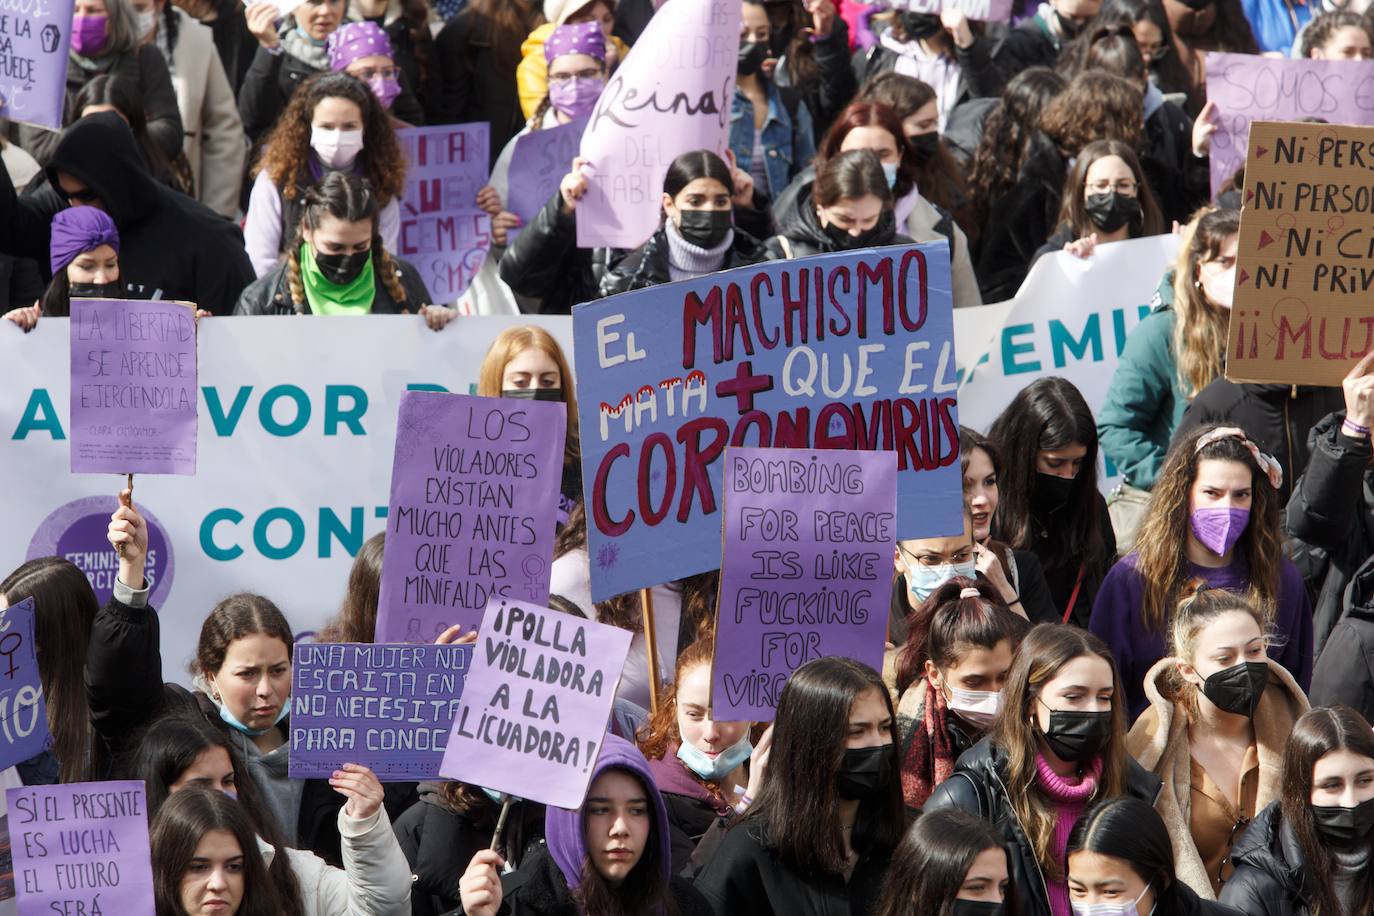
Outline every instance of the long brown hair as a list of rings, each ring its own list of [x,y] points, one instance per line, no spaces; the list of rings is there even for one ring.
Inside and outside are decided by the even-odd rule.
[[[321,643],[374,643],[385,534],[379,532],[363,543],[350,569],[344,599],[336,616],[318,633],[316,640]]]
[[[1248,562],[1250,587],[1248,599],[1268,623],[1274,620],[1283,555],[1279,534],[1281,498],[1246,446],[1237,437],[1222,438],[1198,450],[1197,441],[1217,427],[1210,425],[1196,428],[1176,441],[1168,454],[1151,497],[1138,537],[1135,566],[1143,585],[1141,617],[1145,632],[1164,634],[1189,580],[1187,551],[1191,495],[1201,460],[1227,460],[1245,465],[1252,474],[1252,498],[1250,520],[1236,547]]]
[[[1228,339],[1229,311],[1209,304],[1200,286],[1201,264],[1216,257],[1227,238],[1239,232],[1240,215],[1238,210],[1223,208],[1198,210],[1185,229],[1174,267],[1172,308],[1176,314],[1172,339],[1173,354],[1177,369],[1178,381],[1189,401],[1224,372],[1224,355]]]
[[[991,743],[1006,754],[1004,779],[1011,805],[1043,871],[1050,880],[1064,881],[1064,870],[1053,854],[1053,838],[1057,817],[1054,803],[1036,786],[1039,727],[1032,724],[1036,714],[1033,705],[1046,683],[1055,678],[1066,665],[1080,657],[1097,656],[1111,667],[1114,689],[1111,701],[1112,737],[1101,753],[1103,768],[1096,788],[1089,801],[1120,795],[1126,783],[1125,716],[1123,692],[1114,657],[1106,645],[1092,633],[1073,626],[1058,624],[1039,624],[1029,631],[1018,650],[1003,691],[1003,708],[990,733]]]
[[[849,133],[856,128],[871,127],[883,130],[893,137],[899,159],[896,182],[890,191],[895,198],[901,198],[917,186],[918,174],[913,155],[901,125],[901,119],[894,110],[886,105],[872,102],[855,102],[840,112],[817,146],[816,171],[818,175],[825,170],[826,163],[840,155],[843,142]]]
[[[1085,70],[1072,78],[1066,89],[1047,104],[1041,116],[1041,128],[1057,145],[1062,155],[1068,158],[1077,156],[1090,142],[1100,139],[1112,139],[1122,141],[1135,150],[1140,148],[1143,128],[1143,98],[1140,88],[1125,78],[1099,70]]]
[[[1045,108],[1053,98],[1066,89],[1067,81],[1060,75],[1047,67],[1033,67],[1023,71],[1011,79],[988,115],[982,137],[974,153],[969,172],[969,191],[979,226],[985,225],[991,207],[1014,187]]]
[[[218,603],[203,623],[198,642],[195,657],[190,666],[191,675],[208,678],[217,673],[223,665],[229,646],[234,642],[247,636],[261,634],[279,639],[285,645],[287,656],[291,656],[294,643],[294,636],[284,616],[273,602],[262,596],[249,593],[240,593],[229,596]]]
[[[501,397],[505,367],[519,354],[530,349],[540,350],[554,361],[560,373],[562,398],[567,406],[566,439],[564,457],[565,464],[574,467],[580,466],[580,439],[578,407],[573,377],[566,357],[556,339],[545,329],[536,325],[524,325],[505,329],[496,336],[483,359],[478,376],[478,395],[488,397]]]
[[[1137,186],[1137,197],[1142,213],[1140,225],[1131,229],[1130,237],[1135,238],[1160,234],[1163,230],[1163,220],[1157,201],[1134,150],[1125,144],[1114,140],[1092,141],[1080,152],[1066,179],[1057,223],[1071,227],[1075,239],[1098,231],[1087,212],[1085,202],[1087,175],[1092,165],[1105,158],[1114,156],[1123,160],[1131,171]]]
[[[330,172],[306,192],[301,221],[293,241],[287,248],[285,261],[287,287],[294,307],[299,308],[307,301],[300,266],[300,251],[306,230],[316,231],[326,215],[345,222],[372,221],[371,253],[375,271],[375,283],[383,285],[397,306],[407,306],[408,298],[398,277],[395,263],[383,245],[380,233],[380,206],[369,182],[363,178],[341,172]]]

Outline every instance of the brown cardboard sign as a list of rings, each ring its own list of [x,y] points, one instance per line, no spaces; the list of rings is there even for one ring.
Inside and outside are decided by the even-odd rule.
[[[1233,381],[1337,385],[1360,358],[1374,348],[1374,128],[1294,122],[1257,122],[1251,126],[1234,295],[1228,338],[1226,376]]]

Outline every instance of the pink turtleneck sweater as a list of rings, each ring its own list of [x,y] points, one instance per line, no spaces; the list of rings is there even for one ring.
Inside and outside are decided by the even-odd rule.
[[[1101,757],[1094,757],[1086,771],[1076,778],[1058,776],[1041,755],[1037,754],[1036,761],[1037,774],[1036,783],[1043,793],[1056,804],[1056,821],[1051,852],[1059,864],[1062,873],[1067,873],[1066,850],[1070,833],[1096,788],[1102,769]],[[1066,880],[1053,881],[1046,877],[1045,883],[1053,916],[1072,916]]]

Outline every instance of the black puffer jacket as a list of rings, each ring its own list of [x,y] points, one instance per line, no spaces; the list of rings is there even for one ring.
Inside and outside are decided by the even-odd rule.
[[[1367,720],[1374,719],[1374,555],[1355,572],[1346,592],[1346,602],[1341,618],[1332,631],[1315,665],[1309,696],[1312,706],[1347,705],[1359,711]]]
[[[543,208],[505,251],[500,261],[499,272],[501,278],[517,295],[539,301],[541,314],[570,314],[574,305],[601,298],[600,279],[605,269],[607,250],[578,248],[576,241],[576,214],[563,212],[561,194],[556,191]]]
[[[666,228],[660,228],[646,243],[610,265],[600,284],[601,296],[607,296],[671,282],[668,260],[669,252]],[[762,245],[758,240],[737,228],[731,246],[726,252],[720,270],[726,270],[758,263],[765,260]]]
[[[1164,100],[1146,119],[1142,142],[1141,165],[1147,181],[1155,195],[1162,212],[1166,229],[1174,220],[1184,225],[1197,208],[1208,201],[1210,194],[1210,181],[1207,158],[1192,156],[1192,135],[1193,121],[1180,106]]]
[[[435,40],[438,73],[437,87],[432,79],[427,103],[432,123],[446,124],[484,121],[490,124],[490,159],[493,166],[507,143],[519,133],[526,122],[518,101],[516,70],[520,58],[517,51],[513,60],[503,60],[498,48],[503,38],[493,20],[470,4],[444,26]],[[521,38],[544,20],[534,18],[518,30]],[[513,4],[517,17],[526,4]],[[539,4],[528,4],[536,11]]]
[[[256,280],[244,290],[234,309],[234,315],[274,315],[313,314],[308,302],[293,303],[289,287],[286,264],[282,263],[267,274]],[[417,313],[420,307],[429,303],[430,296],[416,269],[412,265],[392,255],[390,259],[406,296],[405,303],[397,303],[385,283],[375,282],[375,295],[370,314],[386,314]]]
[[[273,54],[259,45],[237,93],[238,108],[245,132],[251,141],[256,142],[264,138],[274,125],[296,88],[307,79],[323,71],[285,52]]]
[[[1258,813],[1250,825],[1233,847],[1231,855],[1236,868],[1219,894],[1219,902],[1232,907],[1249,916],[1309,916],[1314,892],[1307,879],[1308,870],[1295,834],[1283,820],[1277,800]]]
[[[779,234],[765,243],[765,255],[768,260],[780,260],[805,257],[848,250],[837,245],[820,224],[816,211],[810,204],[810,187],[805,192],[805,203],[790,209],[779,217]],[[902,244],[916,244],[910,237],[896,233],[895,213],[889,207],[881,216],[878,225],[880,230],[866,247],[877,247]]]
[[[1047,891],[1036,855],[1013,810],[1003,778],[1006,761],[1005,752],[991,743],[991,738],[985,738],[959,757],[952,776],[935,789],[923,810],[928,811],[954,807],[978,815],[998,828],[1007,842],[1012,871],[1011,880],[1017,891],[1017,898],[1022,916],[1051,916]],[[1162,786],[1160,778],[1144,769],[1132,759],[1127,759],[1126,794],[1153,804]]]

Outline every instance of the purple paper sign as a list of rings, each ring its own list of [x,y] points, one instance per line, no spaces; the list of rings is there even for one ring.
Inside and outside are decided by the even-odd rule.
[[[436,779],[473,651],[469,645],[322,644],[297,642],[293,650],[289,774],[293,778],[327,778],[345,762],[368,766],[382,782]]]
[[[489,179],[489,124],[483,123],[405,128],[396,132],[404,147],[408,164],[404,194],[401,203],[401,224],[398,254],[418,269],[434,303],[445,304],[456,301],[468,287],[490,248],[490,217],[476,205],[477,194]]]
[[[1006,22],[1011,19],[1013,0],[907,0],[906,7],[911,12],[937,15],[946,9],[961,12],[970,20]],[[903,6],[900,2],[893,5],[899,7]]]
[[[0,117],[56,130],[62,128],[74,0],[31,0],[0,4]]]
[[[19,916],[50,916],[58,914],[118,913],[122,916],[153,916],[155,911],[150,860],[149,826],[144,783],[139,780],[10,788],[6,792],[9,832]]]
[[[569,172],[573,159],[577,156],[580,140],[588,122],[583,118],[559,126],[532,131],[518,138],[510,161],[506,209],[521,217],[524,226],[530,223],[558,189],[562,178]],[[512,229],[508,234],[512,239],[520,230]]]
[[[475,657],[440,771],[443,776],[526,799],[572,810],[582,803],[605,731],[632,637],[629,631],[514,600],[494,600],[487,608]]]
[[[403,394],[398,417],[376,636],[378,642],[428,643],[452,624],[475,627],[493,596],[547,602],[565,442],[566,407],[563,403],[413,391]]]
[[[862,661],[881,671],[889,607],[896,526],[897,460],[891,452],[733,448],[727,452],[724,476],[724,531],[711,702],[716,720],[771,721],[780,694],[793,669],[823,656],[842,656]]]
[[[669,165],[681,153],[704,149],[725,154],[739,47],[740,0],[696,0],[688,3],[664,3],[653,16],[631,53],[610,78],[598,101],[582,139],[581,153],[587,160],[588,190],[577,206],[577,243],[579,247],[635,248],[648,239],[658,226],[663,181]]]
[[[130,473],[195,474],[198,400],[194,306],[168,301],[73,299],[71,305],[70,469],[74,473]]]
[[[1210,160],[1211,186],[1213,193],[1245,163],[1249,145],[1249,128],[1252,121],[1293,121],[1314,119],[1333,124],[1374,125],[1374,61],[1292,59],[1213,52],[1206,56],[1207,98],[1217,105],[1216,130],[1211,139]]]
[[[40,754],[51,742],[34,641],[35,612],[33,598],[28,598],[0,611],[0,770]]]

